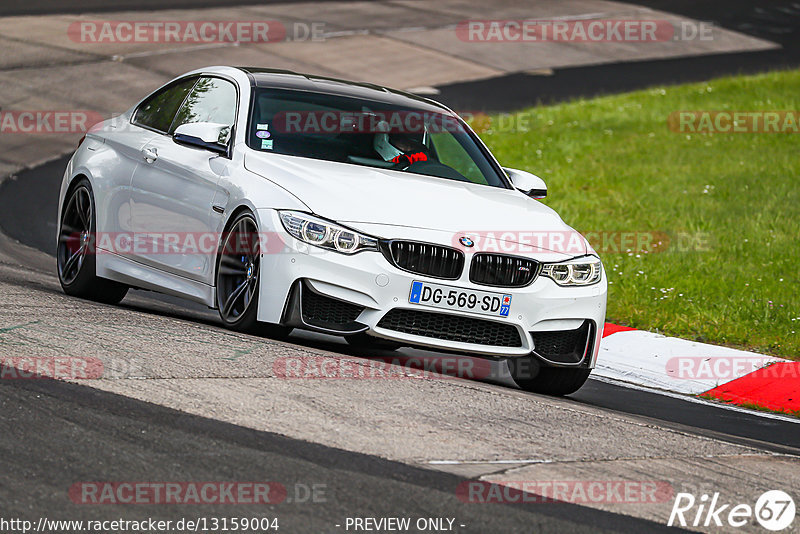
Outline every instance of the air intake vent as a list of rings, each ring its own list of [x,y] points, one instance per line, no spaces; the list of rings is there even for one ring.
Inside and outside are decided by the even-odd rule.
[[[400,269],[421,275],[444,279],[454,280],[460,278],[464,265],[464,254],[456,249],[439,245],[409,241],[389,241],[382,243],[382,251],[387,260]]]
[[[470,280],[474,283],[484,285],[500,287],[521,287],[529,285],[537,276],[541,265],[533,260],[521,257],[487,253],[478,253],[473,256],[470,268]]]
[[[574,330],[554,331],[530,332],[534,345],[534,352],[543,358],[552,362],[567,364],[576,364],[581,362],[590,351],[594,333],[593,322],[586,320],[582,326]]]
[[[377,327],[404,333],[443,340],[491,346],[506,347],[522,347],[522,342],[517,328],[511,325],[490,321],[452,315],[396,308],[387,313],[378,324]]]
[[[312,326],[328,327],[342,325],[346,325],[355,321],[364,309],[364,307],[342,301],[319,294],[310,289],[306,286],[302,292],[302,316],[304,321]]]

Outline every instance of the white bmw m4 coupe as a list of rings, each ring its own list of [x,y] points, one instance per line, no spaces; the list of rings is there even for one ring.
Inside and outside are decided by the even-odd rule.
[[[344,336],[353,345],[386,349],[410,346],[507,361],[513,377],[522,389],[556,395],[573,393],[584,384],[596,362],[606,309],[607,283],[602,262],[586,240],[539,200],[547,194],[544,182],[530,173],[501,167],[480,139],[458,115],[438,102],[379,86],[268,69],[211,67],[184,74],[152,93],[124,114],[97,125],[87,133],[67,166],[60,192],[57,262],[59,279],[66,294],[111,303],[119,302],[131,287],[179,296],[218,309],[223,324],[236,330],[282,336],[294,328]]]

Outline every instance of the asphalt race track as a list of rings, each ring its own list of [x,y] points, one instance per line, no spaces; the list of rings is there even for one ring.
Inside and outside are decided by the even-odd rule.
[[[490,507],[464,504],[456,496],[453,489],[466,479],[446,473],[416,468],[399,463],[235,426],[76,385],[53,381],[3,382],[0,386],[0,401],[4,423],[14,430],[2,434],[0,445],[4,460],[4,482],[0,495],[4,503],[3,516],[24,515],[28,509],[46,510],[50,517],[88,518],[175,518],[174,511],[159,510],[157,505],[143,506],[134,513],[123,505],[86,508],[78,515],[72,502],[59,497],[75,480],[76,473],[94,473],[99,465],[109,466],[104,475],[135,480],[280,480],[287,489],[287,501],[266,511],[263,506],[243,505],[235,511],[244,516],[280,517],[280,527],[290,532],[332,532],[347,514],[376,517],[413,516],[455,517],[472,532],[560,532],[635,531],[661,532],[669,529],[655,523],[569,504],[548,507],[540,504],[506,505],[501,513]],[[227,505],[203,506],[202,516],[228,515]],[[305,487],[325,487],[308,499]],[[192,509],[184,512],[185,516],[198,515]]]

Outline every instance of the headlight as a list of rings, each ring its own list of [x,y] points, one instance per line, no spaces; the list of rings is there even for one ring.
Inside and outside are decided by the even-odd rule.
[[[541,274],[550,278],[556,282],[559,286],[585,286],[594,284],[600,280],[602,271],[602,264],[599,258],[591,256],[586,256],[562,263],[557,263],[545,264],[542,269]]]
[[[288,233],[297,239],[310,244],[345,254],[353,254],[365,250],[378,250],[378,239],[364,235],[317,217],[300,212],[283,211],[279,212],[282,223]]]

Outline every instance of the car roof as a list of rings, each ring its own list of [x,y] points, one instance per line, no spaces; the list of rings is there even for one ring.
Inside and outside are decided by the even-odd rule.
[[[364,82],[357,82],[316,75],[299,73],[288,70],[273,69],[252,67],[235,67],[249,75],[253,87],[295,90],[359,98],[415,109],[422,109],[431,111],[453,113],[446,106],[434,101],[414,94]]]

